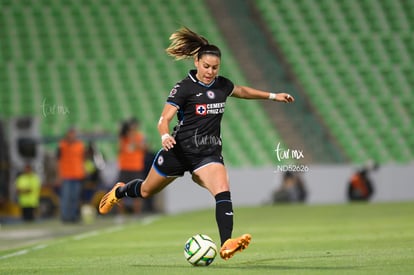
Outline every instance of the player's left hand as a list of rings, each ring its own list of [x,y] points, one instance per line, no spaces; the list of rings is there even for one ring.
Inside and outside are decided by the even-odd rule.
[[[287,93],[277,93],[276,96],[275,101],[283,102],[287,103],[294,102],[295,99],[289,94]]]

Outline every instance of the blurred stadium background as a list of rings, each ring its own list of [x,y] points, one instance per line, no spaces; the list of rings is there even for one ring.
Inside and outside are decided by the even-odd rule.
[[[206,37],[223,50],[221,74],[238,83],[276,92],[286,90],[298,99],[293,105],[287,105],[229,99],[223,124],[224,156],[228,167],[247,170],[276,165],[275,148],[279,142],[286,148],[303,150],[305,157],[296,162],[308,165],[362,165],[369,160],[385,165],[403,166],[412,164],[414,159],[414,135],[412,119],[414,115],[414,2],[402,0],[242,0],[238,1],[136,0],[0,0],[0,177],[0,196],[3,202],[13,200],[13,179],[25,161],[32,161],[44,177],[48,172],[43,159],[53,157],[57,141],[70,126],[76,125],[85,139],[94,141],[108,162],[116,160],[117,144],[116,138],[121,120],[134,116],[141,120],[143,129],[152,150],[157,150],[160,143],[155,124],[172,85],[185,76],[193,62],[175,62],[165,54],[169,35],[181,26],[187,26]]]

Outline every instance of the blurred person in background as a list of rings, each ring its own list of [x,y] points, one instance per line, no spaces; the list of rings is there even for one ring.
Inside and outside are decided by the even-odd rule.
[[[134,179],[144,177],[145,165],[145,157],[147,148],[144,135],[140,129],[139,121],[135,118],[132,118],[122,123],[119,138],[119,146],[118,165],[119,169],[118,182],[128,182]],[[126,198],[120,205],[122,211],[126,212],[126,208],[131,208],[133,213],[138,214],[141,212],[142,204],[142,199],[134,199],[134,200]]]
[[[290,171],[286,171],[283,175],[282,182],[281,186],[273,193],[273,203],[286,203],[303,202],[306,200],[307,192],[304,183],[302,179],[299,175],[295,173]]]
[[[367,201],[371,198],[374,193],[374,188],[373,183],[369,176],[369,173],[378,169],[379,165],[375,162],[369,161],[367,164],[355,172],[351,177],[348,183],[348,187],[347,194],[349,201]]]
[[[82,195],[82,203],[87,204],[91,204],[93,197],[97,191],[100,184],[101,175],[101,171],[105,166],[105,162],[104,158],[102,154],[98,149],[96,145],[93,141],[89,141],[86,149],[85,168],[86,175],[85,176],[85,181],[83,186]]]
[[[86,175],[85,170],[85,162],[86,152],[84,144],[77,136],[77,130],[72,126],[67,132],[64,138],[60,141],[57,152],[59,181],[61,186],[61,199],[60,203],[61,217],[62,222],[80,222],[80,207],[82,186]]]
[[[35,220],[35,214],[37,207],[38,209],[40,199],[41,181],[40,177],[34,172],[30,164],[26,164],[23,171],[16,179],[16,186],[18,202],[22,212],[21,211],[23,221],[30,222]]]

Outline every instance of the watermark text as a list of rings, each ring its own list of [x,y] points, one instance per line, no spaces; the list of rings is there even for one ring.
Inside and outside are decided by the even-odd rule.
[[[41,107],[43,116],[45,117],[53,115],[66,115],[70,114],[70,111],[68,107],[63,105],[57,104],[49,104],[45,98],[42,103]]]
[[[281,145],[279,141],[275,150],[277,160],[279,163],[283,161],[293,160],[296,161],[305,158],[303,150],[284,148]],[[276,171],[277,172],[288,172],[286,171],[295,172],[305,172],[309,171],[309,167],[307,165],[287,164],[277,164]]]

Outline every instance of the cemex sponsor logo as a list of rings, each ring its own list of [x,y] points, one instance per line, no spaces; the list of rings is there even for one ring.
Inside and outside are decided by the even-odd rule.
[[[213,114],[213,115],[217,114],[221,114],[224,113],[225,106],[225,102],[220,102],[222,103],[203,104],[196,104],[195,107],[195,111],[196,115],[204,116],[207,115]]]

